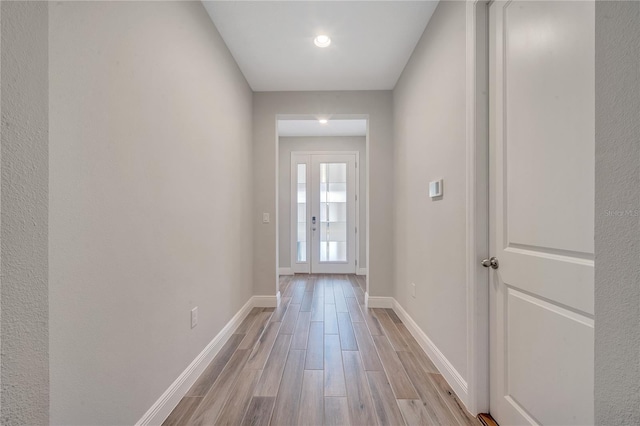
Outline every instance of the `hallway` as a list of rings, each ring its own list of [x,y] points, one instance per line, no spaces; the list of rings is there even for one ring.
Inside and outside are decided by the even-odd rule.
[[[351,275],[281,276],[280,285],[282,300],[280,308],[254,308],[168,418],[163,425],[249,424],[254,425],[386,425],[419,424],[468,425],[480,423],[470,416],[404,325],[391,309],[364,309],[363,277]]]

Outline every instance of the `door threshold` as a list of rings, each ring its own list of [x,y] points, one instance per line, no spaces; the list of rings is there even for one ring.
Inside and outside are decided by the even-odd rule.
[[[499,426],[498,424],[489,413],[482,413],[478,414],[477,419],[485,426]]]

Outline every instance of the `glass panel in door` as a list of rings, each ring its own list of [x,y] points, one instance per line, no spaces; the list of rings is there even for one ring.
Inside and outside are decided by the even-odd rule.
[[[320,233],[319,250],[320,262],[347,262],[347,163],[320,163]]]

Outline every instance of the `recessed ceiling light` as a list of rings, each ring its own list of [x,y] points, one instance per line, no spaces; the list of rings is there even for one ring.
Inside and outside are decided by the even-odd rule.
[[[322,48],[327,47],[331,44],[331,39],[326,35],[318,35],[314,40],[314,44],[317,46]]]
[[[318,120],[320,124],[327,124],[328,122],[328,120],[326,119],[320,119]]]

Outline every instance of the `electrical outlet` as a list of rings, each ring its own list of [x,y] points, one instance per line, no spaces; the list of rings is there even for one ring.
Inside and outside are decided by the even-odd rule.
[[[410,286],[410,292],[412,297],[415,298],[416,296],[416,287],[415,283],[411,283]]]
[[[265,223],[265,224],[270,222],[270,217],[269,213],[263,213],[263,223]]]
[[[198,322],[198,307],[194,307],[191,311],[191,327],[192,329],[197,326]]]

